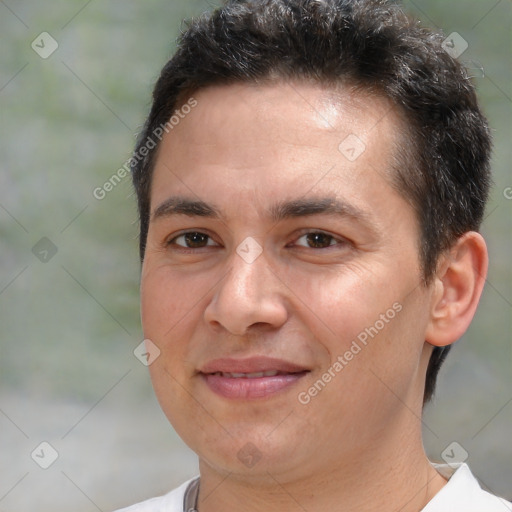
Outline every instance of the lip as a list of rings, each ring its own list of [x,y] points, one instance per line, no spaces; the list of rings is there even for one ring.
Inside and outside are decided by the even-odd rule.
[[[229,399],[256,399],[267,398],[287,389],[307,374],[310,370],[303,366],[284,360],[259,356],[243,359],[224,358],[213,360],[202,367],[199,372],[201,377],[209,388],[216,394]],[[221,374],[246,374],[268,372],[278,372],[278,375],[250,377],[223,375]]]
[[[211,361],[206,364],[200,369],[200,373],[208,374],[220,372],[227,373],[250,373],[274,370],[285,373],[293,373],[307,371],[308,368],[285,360],[263,356],[257,356],[243,359],[227,358],[222,358]]]

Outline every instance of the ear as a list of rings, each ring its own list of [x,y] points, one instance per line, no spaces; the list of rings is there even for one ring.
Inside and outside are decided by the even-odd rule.
[[[429,322],[426,330],[425,341],[434,346],[446,346],[456,341],[464,334],[473,318],[485,283],[488,265],[488,256],[486,244],[482,236],[478,232],[470,231],[461,236],[447,254],[442,256],[432,287],[432,297]]]

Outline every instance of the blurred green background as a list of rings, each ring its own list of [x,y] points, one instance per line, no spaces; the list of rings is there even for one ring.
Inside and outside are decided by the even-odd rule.
[[[126,162],[149,108],[151,87],[172,51],[183,20],[219,3],[193,0],[137,2],[133,0],[52,1],[0,0],[2,55],[0,63],[0,327],[0,511],[23,512],[37,509],[43,512],[111,510],[167,491],[197,473],[197,460],[169,426],[153,395],[147,370],[132,354],[142,340],[138,304],[139,271],[136,206],[128,176],[100,201],[92,194]],[[511,0],[405,1],[407,9],[426,23],[441,28],[446,35],[457,31],[470,45],[460,58],[471,70],[494,134],[494,187],[483,228],[490,252],[490,272],[481,304],[471,328],[455,347],[441,371],[435,402],[428,406],[424,420],[425,444],[430,457],[440,462],[443,449],[455,440],[469,453],[468,464],[485,487],[510,498],[512,493],[512,342],[512,204],[511,143],[512,94]],[[30,456],[43,440],[48,442],[58,451],[57,461],[44,471]],[[43,60],[30,45],[48,31],[58,44],[55,53]],[[47,38],[42,52],[51,48]]]

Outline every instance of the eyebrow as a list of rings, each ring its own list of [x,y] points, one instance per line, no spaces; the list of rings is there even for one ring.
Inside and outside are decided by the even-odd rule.
[[[361,221],[372,226],[367,212],[351,204],[345,202],[335,197],[313,197],[279,201],[268,208],[267,212],[271,221],[275,223],[287,219],[315,215],[328,215],[351,218]],[[151,217],[152,221],[176,215],[182,215],[203,217],[221,220],[226,218],[216,206],[202,201],[180,196],[171,196],[160,204],[155,210]]]

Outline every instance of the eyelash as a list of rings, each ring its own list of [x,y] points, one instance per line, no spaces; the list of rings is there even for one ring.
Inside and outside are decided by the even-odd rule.
[[[167,247],[173,246],[178,248],[177,251],[188,254],[213,246],[208,246],[197,248],[191,248],[182,246],[175,243],[176,240],[189,234],[197,234],[206,236],[211,241],[212,237],[206,233],[192,230],[183,232],[175,236],[166,242]],[[297,240],[307,235],[322,235],[328,238],[332,241],[337,241],[339,245],[343,246],[348,244],[349,242],[342,238],[337,238],[333,235],[319,230],[307,230],[300,233]],[[326,250],[337,245],[335,244],[330,244],[326,247],[317,248],[300,246],[304,249],[311,249],[317,251]]]

